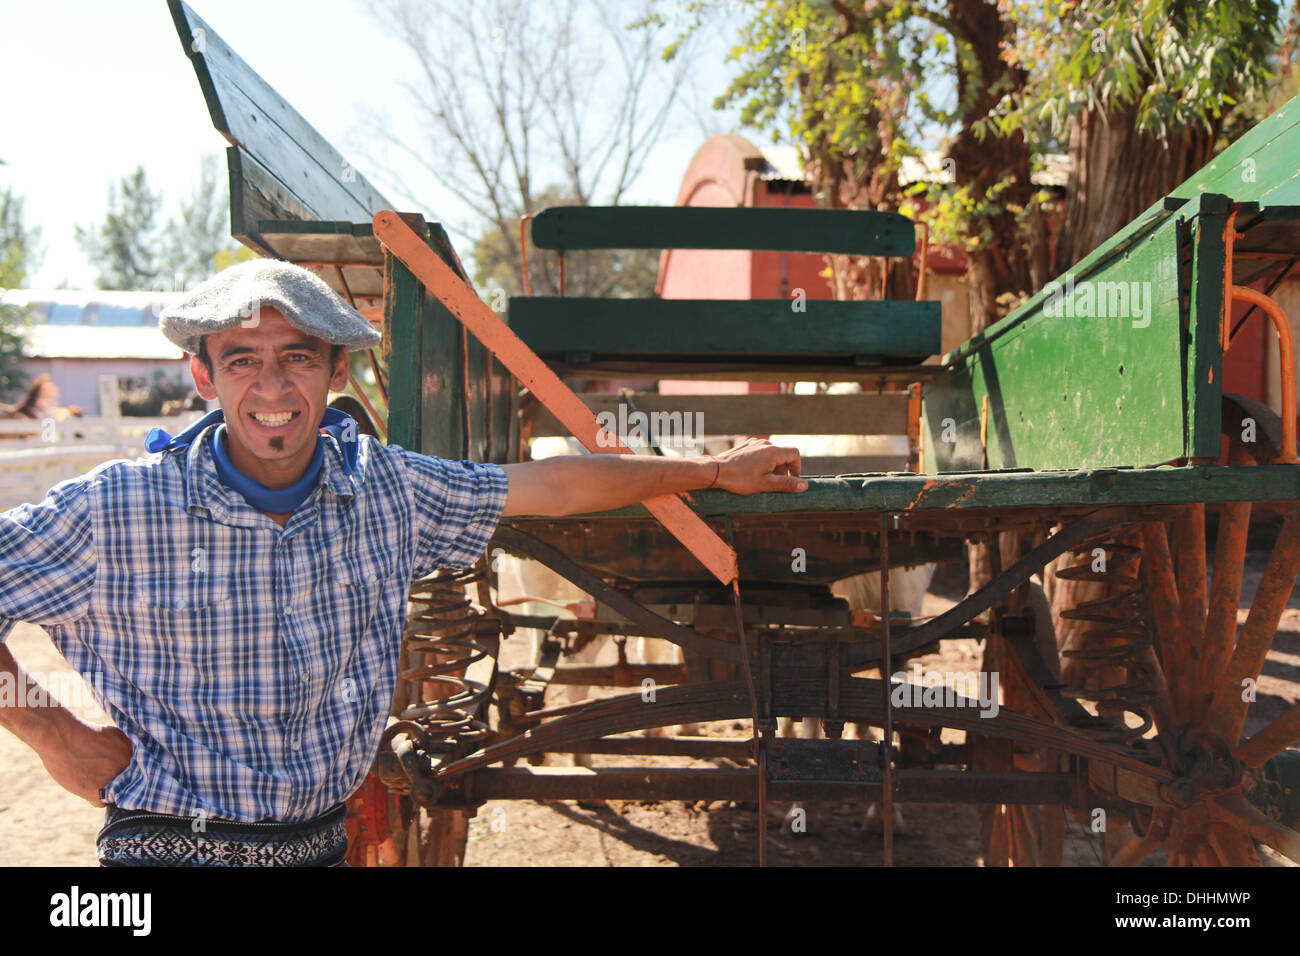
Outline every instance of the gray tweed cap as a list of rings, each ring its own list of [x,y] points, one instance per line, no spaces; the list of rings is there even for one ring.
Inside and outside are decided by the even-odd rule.
[[[251,326],[262,307],[274,307],[296,328],[332,344],[345,346],[350,349],[375,347],[381,343],[381,333],[355,309],[349,305],[320,278],[305,268],[284,261],[262,258],[230,266],[197,286],[186,299],[160,312],[159,327],[165,337],[187,353],[197,354],[202,336],[225,331],[246,322]]]

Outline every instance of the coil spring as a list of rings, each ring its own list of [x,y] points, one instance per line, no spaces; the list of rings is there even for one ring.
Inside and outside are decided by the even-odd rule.
[[[1082,647],[1062,652],[1063,656],[1091,662],[1099,668],[1120,667],[1125,668],[1126,678],[1121,685],[1106,688],[1062,687],[1061,694],[1077,699],[1095,701],[1098,719],[1079,728],[1102,741],[1130,743],[1144,735],[1153,725],[1154,676],[1148,651],[1154,640],[1145,620],[1143,587],[1139,575],[1122,573],[1136,563],[1143,555],[1140,547],[1118,541],[1092,541],[1072,550],[1075,555],[1093,554],[1097,548],[1103,549],[1110,562],[1096,571],[1092,560],[1058,571],[1057,576],[1065,580],[1098,582],[1110,585],[1111,593],[1097,600],[1082,602],[1072,609],[1060,612],[1062,618],[1092,622],[1103,626],[1088,630],[1082,636]],[[1141,726],[1127,726],[1126,714],[1133,714],[1141,720]]]
[[[460,676],[471,665],[493,655],[493,650],[479,640],[486,633],[500,633],[501,621],[474,604],[465,589],[486,579],[486,570],[480,567],[463,570],[443,570],[412,584],[409,601],[415,607],[409,612],[404,628],[403,646],[410,664],[422,658],[425,662],[408,668],[397,675],[412,691],[412,702],[400,712],[400,719],[420,725],[422,747],[432,755],[450,756],[476,748],[491,733],[488,725],[479,717],[491,695],[492,686]],[[428,683],[448,688],[446,694],[429,696]]]

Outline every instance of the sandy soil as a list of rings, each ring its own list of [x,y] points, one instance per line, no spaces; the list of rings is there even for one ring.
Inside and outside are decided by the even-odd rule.
[[[754,803],[683,804],[614,802],[583,807],[572,801],[492,801],[471,822],[466,865],[636,866],[745,865],[757,862],[758,810]],[[95,865],[94,840],[105,813],[53,784],[36,755],[14,736],[0,732],[0,866]],[[780,831],[785,805],[769,806],[769,862],[774,865],[881,865],[882,836],[869,826],[864,802],[809,803],[806,834],[796,837]],[[895,836],[895,862],[900,865],[981,866],[978,811],[974,806],[908,805],[902,807],[907,830]],[[1250,733],[1300,698],[1300,589],[1296,589],[1284,613],[1245,729]],[[13,653],[29,670],[48,672],[68,668],[40,627],[19,624],[7,641]],[[944,641],[940,653],[921,659],[926,665],[952,671],[979,671],[980,648],[973,640]],[[1098,837],[1072,821],[1067,838],[1066,865],[1095,866],[1101,861]],[[1254,550],[1248,555],[1241,614],[1242,622],[1268,554]],[[747,722],[703,724],[701,734],[747,737]],[[941,612],[955,594],[927,596],[926,615]],[[107,723],[106,717],[93,706],[78,711],[89,721]],[[596,762],[629,764],[629,758],[597,756]],[[1265,850],[1269,864],[1286,865],[1277,855]],[[668,763],[662,758],[643,758],[644,765]],[[1146,865],[1159,865],[1163,858],[1154,855]]]

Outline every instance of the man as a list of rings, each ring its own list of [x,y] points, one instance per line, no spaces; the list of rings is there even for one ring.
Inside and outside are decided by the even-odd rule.
[[[0,722],[36,750],[55,782],[109,812],[96,846],[103,865],[234,864],[340,865],[345,851],[344,802],[367,774],[384,727],[394,686],[409,582],[438,568],[469,566],[482,554],[500,516],[516,514],[562,515],[614,509],[658,495],[717,486],[737,493],[804,490],[797,451],[753,440],[716,457],[693,459],[596,455],[497,466],[423,456],[358,435],[355,421],[326,406],[327,394],[347,384],[347,349],[375,346],[379,334],[314,274],[288,263],[257,259],[222,271],[160,317],[162,333],[187,352],[198,393],[221,406],[179,436],[150,435],[150,458],[111,462],[53,487],[43,502],[0,513],[0,641],[19,619],[43,625],[75,671],[95,675],[96,696],[117,727],[89,727],[62,706],[28,706],[39,694],[7,649],[0,645],[0,680],[18,688],[16,699],[0,702]]]

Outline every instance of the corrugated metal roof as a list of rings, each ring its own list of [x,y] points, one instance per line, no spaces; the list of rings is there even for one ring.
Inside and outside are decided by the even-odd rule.
[[[54,358],[103,358],[182,359],[184,353],[164,337],[156,327],[49,325],[41,324],[31,328],[26,336],[25,354],[29,357]]]
[[[138,291],[12,289],[0,292],[0,304],[23,307],[34,312],[34,324],[27,330],[25,352],[30,357],[53,358],[104,358],[181,359],[184,353],[165,338],[157,328],[157,315],[166,306],[182,299],[185,293]]]
[[[797,147],[786,145],[757,147],[766,164],[760,172],[760,178],[766,181],[774,180],[804,182],[802,158]],[[954,179],[950,161],[946,163],[941,151],[924,152],[920,157],[904,157],[901,162],[900,181],[905,185],[921,181],[936,182],[950,182]],[[1061,187],[1066,186],[1069,170],[1069,155],[1062,152],[1041,156],[1045,168],[1033,174],[1032,180],[1035,185]]]
[[[760,178],[765,181],[778,180],[800,182],[804,182],[803,162],[797,148],[788,144],[757,147],[767,165],[760,172]]]

